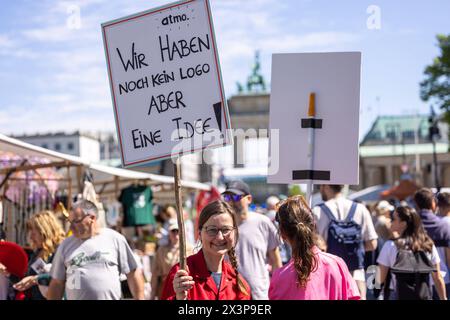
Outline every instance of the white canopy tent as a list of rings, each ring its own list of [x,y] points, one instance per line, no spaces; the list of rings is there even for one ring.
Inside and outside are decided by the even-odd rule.
[[[18,156],[24,160],[20,165],[14,165],[0,168],[0,194],[4,194],[5,189],[7,185],[8,176],[12,173],[21,171],[34,170],[51,167],[57,168],[61,176],[58,180],[61,187],[66,189],[70,198],[74,195],[82,192],[83,184],[82,180],[88,170],[96,191],[101,197],[106,196],[117,196],[121,189],[130,184],[139,181],[148,185],[157,185],[155,198],[158,198],[158,193],[164,193],[159,195],[167,200],[168,195],[174,199],[173,191],[174,179],[173,177],[141,172],[91,163],[79,157],[65,154],[57,152],[23,142],[19,140],[0,134],[0,153],[7,152]],[[183,192],[192,192],[198,190],[210,190],[210,186],[202,183],[181,180],[181,184]],[[44,159],[44,163],[34,164],[27,162],[32,157]]]

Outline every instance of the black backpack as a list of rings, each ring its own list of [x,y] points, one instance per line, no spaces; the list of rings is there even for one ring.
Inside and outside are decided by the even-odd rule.
[[[432,295],[430,285],[430,274],[436,270],[424,251],[420,251],[414,252],[407,248],[398,248],[398,251],[395,263],[389,270],[385,286],[385,300],[389,299],[389,289],[391,273],[396,275],[396,282],[397,300],[432,300]]]

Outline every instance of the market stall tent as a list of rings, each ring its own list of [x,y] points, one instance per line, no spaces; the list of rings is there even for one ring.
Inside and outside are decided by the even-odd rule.
[[[136,180],[145,181],[150,185],[162,185],[164,190],[171,190],[175,181],[173,177],[141,172],[91,163],[79,157],[65,154],[29,144],[13,138],[0,134],[0,152],[9,152],[19,156],[25,160],[31,157],[38,157],[44,159],[46,163],[34,164],[24,163],[24,164],[0,168],[0,189],[5,186],[8,174],[14,172],[32,170],[38,170],[42,168],[50,167],[57,168],[63,177],[64,173],[61,169],[65,170],[65,178],[60,178],[61,186],[65,188],[72,194],[80,192],[83,186],[83,180],[87,171],[91,173],[91,177],[98,194],[116,192],[126,185],[131,183]],[[186,181],[182,180],[182,187],[191,190],[210,190],[210,186],[203,183]]]
[[[37,146],[0,134],[0,155],[14,156],[14,161],[5,161],[0,166],[0,200],[9,201],[11,205],[8,213],[11,218],[8,225],[8,230],[15,229],[15,241],[22,244],[25,240],[24,230],[27,217],[36,211],[51,208],[50,203],[54,204],[54,194],[48,188],[50,184],[57,185],[58,190],[64,190],[68,200],[66,209],[70,209],[72,200],[82,194],[86,179],[93,184],[96,193],[101,202],[116,201],[121,190],[131,184],[136,183],[152,186],[153,192],[153,202],[162,205],[175,203],[174,191],[174,177],[141,172],[91,163],[79,157],[50,150]],[[17,199],[8,199],[5,194],[11,186],[18,183],[19,180],[26,189],[33,183],[44,187],[48,192],[45,203],[37,205],[31,202],[33,195],[28,189],[20,193]],[[181,183],[184,199],[188,200],[194,198],[197,191],[210,190],[210,186],[202,183],[182,180]],[[49,168],[54,173],[50,176],[43,173]],[[6,216],[4,205],[0,211]],[[0,222],[4,222],[1,213]],[[22,176],[18,173],[27,173]]]

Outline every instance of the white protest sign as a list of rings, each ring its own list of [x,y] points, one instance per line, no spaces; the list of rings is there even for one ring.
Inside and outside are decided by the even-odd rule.
[[[102,24],[103,36],[117,131],[123,166],[129,167],[214,147],[222,146],[232,143],[228,110],[222,83],[209,2],[205,0],[191,0],[174,3]]]
[[[272,54],[272,72],[270,104],[270,131],[279,130],[279,139],[271,134],[270,151],[271,165],[268,178],[268,183],[305,183],[312,180],[313,184],[359,184],[359,145],[358,141],[359,129],[361,52],[343,52],[341,53],[314,53]],[[314,129],[314,154],[312,168],[308,156],[308,144],[310,131]],[[315,95],[315,118],[308,118],[309,97]]]

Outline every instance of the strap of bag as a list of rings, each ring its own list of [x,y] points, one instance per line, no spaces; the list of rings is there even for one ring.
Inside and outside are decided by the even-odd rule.
[[[352,204],[349,212],[347,216],[346,221],[348,222],[352,221],[355,213],[356,212],[357,204],[356,202],[352,202]]]
[[[331,221],[337,222],[337,221],[330,209],[327,207],[325,203],[320,204],[319,206],[326,215]]]

